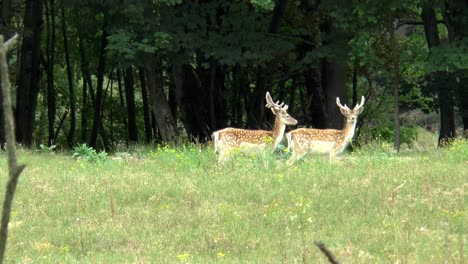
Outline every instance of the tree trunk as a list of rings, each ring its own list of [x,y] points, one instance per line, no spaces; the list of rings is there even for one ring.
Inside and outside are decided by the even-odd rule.
[[[185,128],[189,138],[198,142],[202,142],[209,137],[209,119],[207,105],[209,101],[205,97],[202,88],[200,87],[206,85],[206,75],[199,68],[199,75],[203,85],[200,85],[194,72],[191,65],[182,64],[184,65],[172,65],[172,74],[174,83],[175,97],[181,113],[181,120]]]
[[[265,95],[268,87],[271,82],[271,77],[267,71],[266,65],[258,65],[257,70],[257,77],[255,89],[249,103],[248,116],[248,126],[254,128],[258,128],[265,127]],[[275,6],[271,23],[270,24],[268,32],[271,34],[275,34],[279,32],[280,26],[288,5],[288,0],[280,0]]]
[[[244,109],[242,97],[241,95],[244,94],[245,87],[246,85],[245,74],[242,67],[237,63],[232,72],[233,78],[233,83],[231,99],[231,118],[230,122],[231,126],[236,127],[243,127],[243,117]]]
[[[78,30],[78,39],[80,58],[81,62],[80,63],[82,74],[83,74],[83,78],[86,82],[88,86],[91,100],[91,102],[94,106],[95,103],[94,92],[93,84],[90,71],[89,68],[89,63],[88,58],[86,55],[85,47],[84,42],[84,38],[82,30],[82,25],[76,25],[76,26]],[[79,11],[74,10],[77,12]]]
[[[37,102],[37,98],[39,90],[40,68],[40,49],[42,22],[43,0],[26,0],[25,9],[25,14],[23,23],[24,27],[24,33],[21,48],[21,53],[19,62],[20,66],[17,82],[18,85],[16,101],[16,140],[29,147],[32,143],[33,130],[34,126]]]
[[[400,53],[398,46],[398,42],[395,35],[395,31],[393,23],[394,19],[391,15],[387,22],[387,31],[389,32],[391,49],[391,53],[392,62],[391,69],[393,73],[392,82],[394,101],[394,108],[395,138],[394,147],[397,153],[399,152],[401,143],[401,134],[399,114],[399,94],[400,72]]]
[[[48,114],[48,135],[49,133],[48,145],[50,146],[55,144],[54,139],[56,138],[54,132],[55,132],[56,104],[56,96],[54,76],[55,56],[56,29],[55,22],[55,5],[54,0],[45,0],[45,12],[47,31],[47,39],[46,43],[47,47],[47,60],[45,66],[47,74],[47,92]]]
[[[449,37],[449,41],[454,45],[463,45],[468,38],[468,28],[466,19],[468,16],[468,1],[447,0],[445,3],[445,10],[444,17],[445,23],[450,32]],[[468,71],[465,69],[459,69],[451,74],[451,78],[454,83],[458,106],[462,119],[464,130],[464,136],[468,138],[468,87],[465,86],[468,82]]]
[[[67,141],[69,146],[72,147],[73,145],[76,126],[76,99],[73,84],[73,73],[70,60],[70,53],[69,49],[68,38],[67,27],[65,17],[65,10],[62,4],[61,9],[61,18],[62,30],[64,45],[65,58],[66,62],[67,73],[67,77],[69,89],[70,103],[70,127],[69,131],[67,135]]]
[[[125,109],[126,108],[125,104],[123,88],[122,81],[121,70],[117,69],[116,71],[117,73],[117,80],[118,86],[119,100],[121,109]],[[125,128],[126,126],[127,128],[127,119],[125,116],[122,121]]]
[[[210,125],[211,131],[215,131],[216,127],[216,111],[215,106],[216,80],[216,62],[212,59],[210,62],[210,69],[209,80],[210,78],[209,85],[209,93],[208,91],[209,97],[209,103],[208,101],[209,107],[209,111]]]
[[[225,128],[228,123],[228,109],[226,99],[224,93],[226,89],[225,84],[226,75],[225,66],[217,64],[215,68],[215,87],[216,87],[214,96],[215,100],[216,122],[215,129]]]
[[[304,107],[306,113],[305,118],[305,124],[310,125],[315,128],[322,129],[327,128],[327,115],[326,110],[325,95],[322,87],[320,83],[320,75],[316,69],[312,67],[308,67],[304,73],[305,84],[307,89],[307,94],[306,98],[309,98]]]
[[[0,3],[0,31],[2,35],[3,35],[5,39],[9,39],[10,38],[12,34],[11,21],[11,9],[12,1],[10,0],[2,0]]]
[[[90,146],[96,149],[99,132],[100,127],[102,119],[103,92],[104,77],[105,65],[105,51],[107,44],[107,40],[108,34],[106,30],[107,22],[107,17],[104,13],[104,19],[102,27],[102,31],[100,48],[98,65],[97,76],[97,81],[96,94],[94,104],[94,114],[92,127],[90,141]]]
[[[128,125],[128,138],[131,143],[136,143],[138,140],[137,132],[136,113],[136,108],[134,94],[134,86],[133,67],[129,66],[126,70],[124,76],[126,102],[127,102]]]
[[[163,142],[170,142],[174,140],[178,137],[178,132],[175,120],[171,112],[169,104],[164,91],[163,81],[162,70],[160,66],[159,58],[155,57],[147,62],[146,67],[146,76],[148,77],[147,82],[151,104],[154,116]]]
[[[146,143],[150,143],[152,139],[152,132],[150,114],[148,98],[148,92],[146,82],[144,69],[143,67],[139,67],[138,69],[139,75],[142,94],[143,107],[144,117],[145,132],[146,138]],[[172,112],[171,110],[172,114],[175,114]]]
[[[329,20],[322,25],[322,32],[330,36],[336,36],[328,41],[324,42],[323,45],[340,45],[340,49],[337,49],[334,59],[326,58],[322,60],[322,73],[321,80],[326,108],[326,128],[341,129],[343,128],[343,116],[336,104],[336,98],[339,97],[342,102],[347,103],[346,89],[347,75],[347,70],[345,62],[348,48],[345,39],[345,32],[339,32]]]
[[[265,95],[267,90],[265,82],[266,82],[265,71],[266,71],[263,66],[258,66],[256,76],[256,82],[253,94],[250,96],[248,112],[247,113],[247,126],[250,128],[263,128],[267,126],[264,124],[265,116]]]
[[[87,127],[88,113],[88,107],[87,96],[88,98],[87,91],[88,93],[86,77],[85,79],[83,76],[82,97],[82,102],[81,121],[81,128],[82,132],[81,137],[82,142],[87,142],[87,133],[88,125]]]
[[[454,117],[452,88],[445,82],[448,81],[444,72],[437,72],[429,76],[429,85],[431,85],[433,90],[437,92],[439,101],[440,115],[440,130],[438,142],[440,145],[449,141],[449,139],[455,137],[455,126]],[[440,46],[440,41],[437,26],[436,14],[431,2],[429,1],[423,3],[421,17],[423,22],[426,40],[430,51],[435,47]]]
[[[454,138],[456,134],[455,133],[456,128],[455,125],[454,100],[453,95],[453,88],[455,80],[450,76],[447,73],[439,72],[434,75],[435,79],[431,82],[436,85],[435,86],[438,92],[438,96],[440,107],[440,131],[438,141],[440,147],[450,142],[450,139]]]

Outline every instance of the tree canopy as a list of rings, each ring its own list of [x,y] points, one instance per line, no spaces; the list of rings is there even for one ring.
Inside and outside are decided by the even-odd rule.
[[[404,142],[409,138],[404,132],[409,125],[401,122],[400,114],[420,108],[425,113],[438,112],[440,116],[439,141],[446,141],[455,136],[457,127],[468,130],[468,2],[459,0],[435,1],[418,0],[404,1],[352,1],[332,0],[312,1],[264,0],[212,1],[146,0],[91,1],[63,0],[9,0],[1,2],[0,30],[7,37],[16,31],[22,36],[21,43],[10,57],[13,91],[16,99],[15,114],[18,141],[24,145],[45,144],[71,147],[79,143],[88,143],[94,147],[110,149],[122,142],[169,142],[184,138],[198,142],[208,141],[213,131],[229,126],[252,129],[269,127],[273,119],[265,108],[264,96],[267,91],[291,106],[289,111],[299,122],[299,126],[323,128],[341,128],[343,119],[335,103],[336,96],[343,102],[353,106],[363,94],[368,102],[357,126],[373,136],[391,131],[387,139]],[[3,131],[0,139],[5,142]]]

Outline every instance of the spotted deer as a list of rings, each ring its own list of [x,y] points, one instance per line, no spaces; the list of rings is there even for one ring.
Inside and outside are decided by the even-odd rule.
[[[328,153],[330,159],[334,159],[336,155],[341,153],[350,142],[354,136],[356,125],[358,115],[362,113],[365,100],[364,96],[362,96],[361,103],[355,106],[352,111],[345,103],[345,106],[341,105],[339,97],[336,98],[336,103],[339,107],[341,112],[346,118],[346,124],[343,130],[329,129],[322,129],[300,128],[292,131],[286,134],[286,137],[288,141],[288,148],[292,155],[287,164],[292,164],[308,153]]]
[[[271,109],[271,110],[276,117],[273,129],[271,131],[263,130],[251,130],[235,128],[231,128],[231,127],[216,131],[212,134],[212,138],[214,145],[215,152],[218,154],[218,161],[222,161],[226,160],[229,154],[234,148],[244,152],[249,151],[256,151],[270,148],[271,150],[275,149],[283,138],[286,125],[297,125],[297,120],[290,116],[287,111],[288,107],[284,102],[279,105],[279,101],[275,103],[268,92],[266,94],[266,107]]]

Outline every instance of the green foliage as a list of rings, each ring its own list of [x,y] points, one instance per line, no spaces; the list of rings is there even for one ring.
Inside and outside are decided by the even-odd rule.
[[[363,129],[362,133],[364,134],[363,137],[367,142],[377,141],[378,142],[395,143],[395,130],[394,126],[390,125],[385,126],[381,126],[369,129]],[[405,126],[401,126],[400,136],[400,140],[401,144],[407,144],[411,148],[413,144],[418,138],[418,128],[414,126],[410,127]]]
[[[250,1],[254,7],[258,9],[260,11],[271,11],[274,9],[275,5],[275,1],[271,0],[250,0]]]
[[[57,145],[46,146],[48,145],[40,144],[39,147],[40,147],[40,151],[43,153],[49,154],[53,154],[55,150],[56,146]]]
[[[79,160],[83,160],[91,162],[102,162],[107,160],[108,159],[107,154],[105,151],[101,151],[97,154],[96,150],[91,147],[88,147],[85,142],[84,144],[78,144],[78,145],[74,147],[73,152],[74,150],[73,157]]]
[[[437,47],[434,47],[431,51],[427,60],[425,67],[427,73],[438,72],[438,71],[447,72],[453,72],[459,70],[468,70],[468,38],[463,38],[463,39]]]

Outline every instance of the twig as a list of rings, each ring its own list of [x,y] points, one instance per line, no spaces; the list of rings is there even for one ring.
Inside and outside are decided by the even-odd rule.
[[[320,241],[314,241],[314,243],[321,251],[327,258],[330,263],[335,264],[339,264],[339,262],[331,251]]]
[[[18,165],[16,154],[16,142],[14,130],[14,124],[12,107],[10,95],[10,89],[11,85],[9,81],[9,75],[7,61],[7,53],[10,48],[15,45],[18,38],[18,34],[15,34],[14,36],[4,43],[4,39],[3,35],[0,35],[0,66],[1,86],[3,98],[4,121],[6,141],[6,146],[8,157],[8,165],[9,175],[3,205],[2,216],[0,230],[0,264],[3,263],[6,248],[8,233],[8,226],[10,219],[11,208],[17,185],[19,176],[25,167],[25,165]]]

